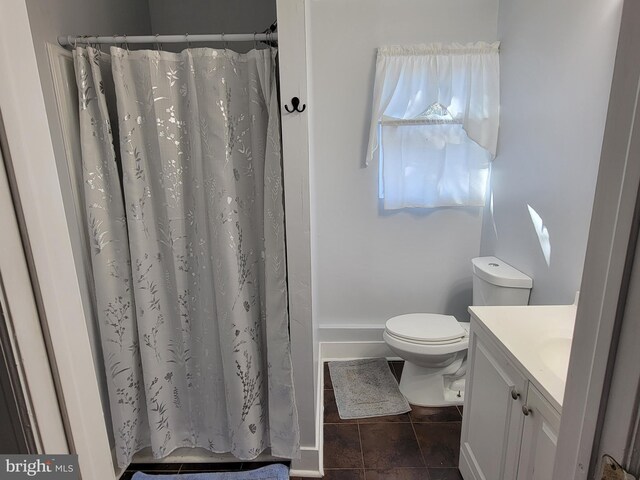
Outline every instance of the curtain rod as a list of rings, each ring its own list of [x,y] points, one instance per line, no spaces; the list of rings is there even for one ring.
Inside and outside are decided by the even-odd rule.
[[[58,37],[59,44],[64,47],[71,46],[78,44],[139,44],[180,43],[203,42],[211,42],[215,41],[224,42],[231,42],[272,41],[277,40],[278,36],[275,32],[273,33],[221,34],[202,34],[162,35],[137,35],[133,36],[123,35],[101,36],[77,36],[67,35]]]

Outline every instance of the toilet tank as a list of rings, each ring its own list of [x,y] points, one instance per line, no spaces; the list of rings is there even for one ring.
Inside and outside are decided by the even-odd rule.
[[[473,305],[528,305],[529,297],[533,282],[531,278],[500,259],[491,256],[489,257],[480,257],[472,259],[473,269]]]

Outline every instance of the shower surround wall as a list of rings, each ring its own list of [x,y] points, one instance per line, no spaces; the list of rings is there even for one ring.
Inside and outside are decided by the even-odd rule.
[[[392,44],[410,45],[419,43],[493,41],[497,38],[497,0],[464,1],[406,0],[391,1],[375,0],[319,0],[307,3],[310,93],[308,100],[311,129],[311,174],[314,264],[314,317],[320,328],[321,339],[345,340],[351,331],[353,341],[378,338],[386,320],[393,315],[415,311],[454,314],[461,320],[468,320],[466,309],[471,300],[471,259],[479,254],[482,208],[437,208],[418,213],[380,213],[377,200],[378,174],[376,160],[367,169],[362,167],[367,145],[376,54],[377,47]],[[373,332],[372,338],[366,338],[365,329]]]
[[[273,23],[276,18],[276,0],[182,0],[178,2],[174,0],[148,0],[149,10],[153,32],[159,32],[167,34],[226,33],[239,33],[262,32]],[[253,48],[253,42],[236,42],[231,48],[237,51],[245,52]],[[171,46],[172,49],[183,49],[184,45]],[[211,45],[222,49],[221,43]]]
[[[499,3],[499,38],[501,42],[501,121],[497,156],[493,164],[491,193],[494,199],[485,206],[481,251],[482,255],[496,255],[534,278],[530,304],[570,304],[580,286],[608,103],[620,21],[622,1],[577,0],[532,2],[525,0],[504,0]]]

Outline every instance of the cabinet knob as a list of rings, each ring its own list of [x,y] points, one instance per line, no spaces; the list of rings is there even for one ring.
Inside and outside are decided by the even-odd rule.
[[[511,396],[513,400],[516,400],[520,397],[520,393],[517,392],[517,390],[513,389],[511,391]]]
[[[522,413],[526,416],[528,416],[532,411],[527,405],[523,405],[522,408]]]

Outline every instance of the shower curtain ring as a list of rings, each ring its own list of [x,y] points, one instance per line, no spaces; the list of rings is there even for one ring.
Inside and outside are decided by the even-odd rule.
[[[130,52],[129,47],[127,40],[127,35],[125,34],[123,34],[124,40],[124,44],[127,51],[128,52]]]
[[[161,48],[161,45],[159,41],[159,34],[155,34],[155,40],[156,50],[159,52]]]
[[[191,48],[191,44],[189,40],[189,33],[185,33],[186,41],[188,49],[189,48]]]

